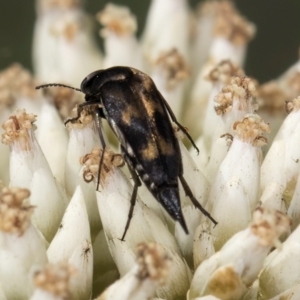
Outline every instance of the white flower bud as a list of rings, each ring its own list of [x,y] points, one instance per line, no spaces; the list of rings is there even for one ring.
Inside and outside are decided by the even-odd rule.
[[[23,110],[18,110],[2,125],[6,132],[2,136],[2,142],[6,144],[10,145],[10,185],[24,187],[30,189],[31,193],[30,201],[32,205],[37,206],[32,217],[32,221],[42,233],[48,242],[51,241],[60,223],[65,208],[66,198],[62,191],[57,185],[54,179],[49,166],[36,140],[33,132],[35,117],[33,114],[28,114]]]
[[[192,50],[192,54],[194,70],[198,71],[208,59],[209,51],[214,37],[213,32],[216,20],[220,15],[224,14],[228,14],[234,11],[235,7],[231,1],[204,1],[199,3],[199,6],[196,12],[196,18],[195,28],[191,29],[195,31],[193,39]]]
[[[77,272],[73,267],[64,263],[53,265],[48,265],[43,269],[35,273],[34,277],[34,281],[35,289],[34,293],[29,300],[58,300],[69,299],[70,295],[71,295],[70,290],[70,280]]]
[[[160,92],[167,101],[175,115],[179,120],[182,113],[182,108],[184,104],[184,95],[185,89],[184,91],[186,80],[190,74],[190,70],[181,54],[179,53],[177,49],[171,49],[168,51],[162,52],[159,56],[154,63],[152,71],[150,75],[157,87]]]
[[[99,144],[99,134],[97,130],[93,121],[93,116],[88,109],[84,109],[81,113],[80,118],[75,122],[71,122],[67,123],[67,127],[69,130],[69,139],[67,151],[66,164],[65,182],[66,190],[69,195],[73,195],[74,192],[79,182],[79,178],[78,177],[81,169],[80,158],[84,155],[90,152],[95,146]],[[77,108],[76,111],[77,114]]]
[[[83,242],[91,240],[90,235],[90,231],[87,213],[86,210],[85,203],[81,188],[78,186],[66,210],[63,218],[57,232],[48,249],[47,252],[50,263],[56,263],[62,261],[68,261],[71,257],[77,247],[83,244]]]
[[[279,244],[278,238],[284,232],[289,231],[290,221],[283,213],[276,211],[270,211],[260,208],[255,211],[252,224],[246,229],[236,234],[225,244],[221,250],[202,263],[197,269],[193,278],[189,295],[189,299],[194,299],[200,296],[209,295],[213,295],[222,299],[241,299],[247,290],[247,286],[250,286],[256,279],[262,267],[264,261],[272,246]]]
[[[212,256],[215,252],[214,246],[213,245],[215,237],[210,233],[208,221],[206,221],[202,223],[196,228],[194,235],[193,251],[193,255],[194,269],[195,269],[205,260]]]
[[[92,286],[93,262],[93,252],[91,244],[90,230],[88,218],[85,205],[85,201],[80,187],[78,186],[76,189],[74,194],[66,211],[58,231],[50,245],[47,251],[48,258],[51,263],[63,262],[67,262],[78,270],[78,272],[72,279],[70,285],[70,290],[72,295],[72,299],[86,299],[90,298]]]
[[[42,105],[37,124],[38,129],[36,135],[39,144],[50,166],[53,175],[60,184],[64,187],[65,166],[66,154],[68,142],[68,135],[65,127],[55,107],[46,101],[44,101]]]
[[[13,107],[26,108],[32,113],[39,113],[40,99],[38,93],[35,89],[36,81],[30,73],[30,72],[24,69],[21,65],[15,63],[6,69],[0,72],[0,124],[2,124],[8,119],[10,114]],[[7,185],[9,182],[9,148],[2,143],[0,143],[0,177]]]
[[[97,16],[98,20],[104,27],[99,34],[104,38],[105,56],[103,64],[104,68],[107,68],[115,66],[130,66],[144,71],[144,64],[142,59],[142,55],[139,43],[134,35],[137,29],[137,22],[135,16],[132,15],[129,9],[125,6],[118,6],[109,2],[102,11]]]
[[[224,60],[217,64],[208,75],[207,79],[213,83],[213,87],[209,96],[209,97],[205,113],[204,112],[203,129],[203,133],[205,140],[205,145],[208,151],[211,149],[211,145],[214,139],[217,139],[214,135],[216,128],[216,124],[220,123],[220,116],[216,112],[215,107],[216,103],[215,100],[216,96],[220,93],[225,86],[229,85],[232,77],[240,76],[244,75],[242,70],[235,65],[229,60]],[[250,86],[250,83],[247,85],[242,86],[249,91],[246,92],[251,93],[247,87]],[[234,99],[231,101],[235,101],[238,99]],[[221,134],[227,133],[226,131]],[[240,83],[241,86],[244,83]]]
[[[35,24],[33,47],[33,57],[34,67],[38,78],[43,81],[49,82],[60,82],[64,81],[78,87],[85,75],[90,73],[96,69],[100,69],[102,65],[102,55],[100,51],[97,47],[93,37],[91,19],[82,10],[78,5],[65,5],[62,1],[52,6],[47,4],[43,9],[38,11],[38,17]]]
[[[90,299],[92,294],[93,269],[93,249],[90,241],[86,240],[79,244],[68,261],[68,263],[78,271],[70,280],[70,289],[71,295],[74,300]]]
[[[32,292],[32,286],[30,278],[30,274],[37,268],[46,264],[47,260],[45,244],[38,230],[31,224],[30,218],[34,208],[24,201],[30,194],[28,190],[16,188],[5,188],[1,190],[0,199],[0,279],[2,291],[7,299],[18,299],[28,299]]]
[[[219,63],[224,60],[229,60],[238,66],[242,66],[244,60],[247,42],[253,37],[255,30],[254,25],[248,22],[231,6],[229,5],[224,9],[220,9],[220,10],[216,17],[216,21],[214,25],[214,37],[212,41],[207,61],[198,72],[191,94],[191,102],[189,112],[186,116],[186,121],[198,119],[204,120],[205,113],[207,105],[212,88],[212,84],[206,81],[206,78],[213,68]],[[196,135],[202,132],[202,124],[196,125]],[[195,126],[195,124],[188,122],[187,125],[191,128],[190,124]]]
[[[210,59],[218,62],[225,59],[229,59],[233,62],[242,67],[244,61],[247,43],[254,37],[256,30],[254,24],[249,22],[236,11],[232,10],[224,14],[221,14],[217,17],[214,29],[214,38],[211,45],[210,54]]]
[[[117,281],[106,290],[104,292],[98,299],[113,300],[145,300],[154,295],[157,287],[165,285],[168,280],[169,273],[172,269],[171,259],[161,246],[153,244],[143,244],[145,243],[137,245],[137,253],[136,262],[128,274],[121,279]]]
[[[145,56],[151,61],[155,60],[163,51],[168,51],[174,48],[178,50],[183,55],[184,59],[188,61],[189,57],[189,47],[188,43],[189,39],[188,29],[190,23],[189,19],[190,15],[189,16],[188,2],[185,0],[152,0],[147,18],[143,35],[143,47]]]
[[[258,87],[257,92],[257,101],[259,104],[259,114],[264,120],[272,125],[272,129],[270,135],[269,133],[268,139],[269,143],[264,148],[264,153],[267,153],[276,135],[286,116],[285,105],[285,100],[292,100],[296,95],[290,99],[287,92],[280,86],[279,82],[275,80],[272,80],[266,83],[265,83]]]
[[[216,236],[215,247],[218,251],[226,241],[234,234],[247,227],[251,219],[251,215],[253,210],[257,204],[258,199],[259,187],[260,163],[261,151],[260,146],[267,140],[261,135],[265,132],[269,130],[269,126],[263,122],[259,116],[255,115],[247,115],[243,120],[234,124],[233,128],[237,135],[233,141],[227,155],[221,165],[211,191],[207,208],[211,214],[222,226],[217,226],[212,229],[212,234]],[[235,211],[235,218],[231,217]]]
[[[221,91],[214,97],[215,104],[214,108],[216,112],[220,117],[214,132],[214,136],[212,141],[218,138],[222,135],[226,133],[232,133],[232,125],[237,121],[244,117],[246,114],[253,113],[257,110],[257,104],[255,101],[256,88],[253,80],[247,77],[243,76],[238,76],[236,77],[232,77],[229,84],[223,87]]]
[[[300,97],[286,103],[286,108],[289,113],[276,136],[272,145],[263,162],[261,169],[261,189],[262,195],[260,200],[265,207],[277,207],[277,209],[281,209],[281,197],[284,201],[284,211],[287,209],[294,193],[297,179],[300,173],[298,161],[300,157],[299,147],[295,146],[300,142],[300,134],[298,128],[300,128],[299,116],[300,114]]]
[[[191,89],[189,103],[185,114],[184,115],[184,122],[188,127],[191,131],[191,135],[195,137],[195,138],[199,138],[203,131],[203,121],[205,117],[205,113],[207,105],[212,88],[212,83],[206,79],[208,75],[211,71],[215,65],[204,65],[202,69],[199,72],[197,76]],[[197,120],[197,122],[194,121]]]
[[[299,266],[300,240],[300,227],[298,226],[292,234],[288,238],[283,244],[281,249],[274,250],[267,258],[260,276],[259,285],[259,292],[264,299],[269,299],[274,297],[280,294],[293,287],[294,285],[299,283],[300,271],[298,267]]]
[[[39,92],[35,88],[37,84],[37,81],[29,71],[25,69],[20,65],[15,63],[0,73],[1,81],[0,90],[2,90],[1,97],[1,101],[9,105],[14,109],[24,109],[31,113],[35,114],[39,114],[42,99]]]
[[[92,239],[93,240],[101,228],[101,222],[97,205],[95,189],[93,185],[88,184],[83,181],[80,160],[82,156],[88,153],[97,145],[99,145],[99,133],[95,127],[95,123],[93,121],[93,116],[89,110],[83,110],[79,119],[75,122],[69,122],[67,125],[70,131],[70,135],[67,153],[66,165],[65,180],[66,189],[69,195],[73,194],[77,186],[80,185],[86,202],[86,207],[89,219]]]
[[[212,145],[210,152],[210,156],[204,172],[210,184],[213,184],[214,181],[218,172],[220,166],[227,154],[231,146],[233,140],[233,136],[232,135],[227,133],[220,136],[219,138],[215,139]]]

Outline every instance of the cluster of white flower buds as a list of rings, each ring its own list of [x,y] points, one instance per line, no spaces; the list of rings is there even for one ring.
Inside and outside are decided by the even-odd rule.
[[[248,43],[255,35],[255,26],[240,15],[231,1],[206,0],[192,13],[187,0],[152,0],[142,39],[136,38],[137,20],[128,7],[109,4],[96,16],[102,27],[100,34],[104,41],[104,55],[98,48],[93,34],[91,17],[86,14],[80,0],[37,0],[37,17],[33,41],[34,76],[17,64],[0,72],[0,122],[3,128],[0,149],[0,300],[87,300],[91,299],[104,300],[209,300],[300,299],[300,137],[300,65],[299,61],[279,78],[259,86],[257,81],[246,76],[242,70]],[[64,126],[64,120],[77,114],[77,105],[83,101],[82,93],[59,87],[35,91],[36,84],[56,82],[78,87],[83,78],[93,71],[118,65],[131,66],[149,74],[181,123],[186,125],[200,150],[198,157],[194,149],[188,150],[182,141],[182,131],[174,124],[174,131],[179,143],[185,177],[195,197],[218,222],[216,226],[194,207],[180,186],[181,207],[189,230],[188,236],[167,214],[144,185],[139,190],[130,226],[125,239],[121,240],[128,217],[133,186],[122,155],[118,153],[116,141],[103,123],[104,138],[108,147],[102,149],[93,113],[89,108],[83,108],[80,117]],[[101,171],[99,165],[101,155],[103,159]]]

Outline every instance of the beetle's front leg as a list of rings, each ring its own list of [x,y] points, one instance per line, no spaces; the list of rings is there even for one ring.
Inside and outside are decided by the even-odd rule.
[[[101,125],[101,121],[102,116],[105,118],[102,107],[101,109],[99,106],[96,110],[95,116],[95,120],[99,135],[100,141],[102,147],[102,151],[99,163],[99,168],[97,180],[97,186],[96,190],[99,191],[100,180],[101,170],[104,158],[104,156],[106,148],[106,143],[103,134]]]
[[[100,104],[99,101],[91,101],[89,102],[85,102],[78,105],[77,111],[77,115],[76,117],[67,119],[64,123],[66,125],[70,122],[72,123],[77,121],[79,119],[84,108],[87,107],[95,105],[99,105]],[[102,108],[98,107],[97,109],[101,110],[100,116],[101,118],[105,118]]]

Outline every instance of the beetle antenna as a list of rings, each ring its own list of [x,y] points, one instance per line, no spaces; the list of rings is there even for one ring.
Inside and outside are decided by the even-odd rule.
[[[77,91],[82,92],[81,89],[75,88],[67,85],[55,83],[49,83],[51,84],[46,84],[38,86],[35,87],[36,90],[49,87],[53,87],[54,85],[54,87],[58,86],[67,88],[72,89]]]

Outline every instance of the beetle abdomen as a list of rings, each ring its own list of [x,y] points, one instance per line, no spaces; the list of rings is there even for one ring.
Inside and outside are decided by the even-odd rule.
[[[182,213],[179,194],[178,183],[177,184],[177,185],[173,187],[164,186],[159,189],[157,195],[158,200],[171,217],[176,221],[178,221],[182,227],[184,231],[188,234],[188,230]]]

